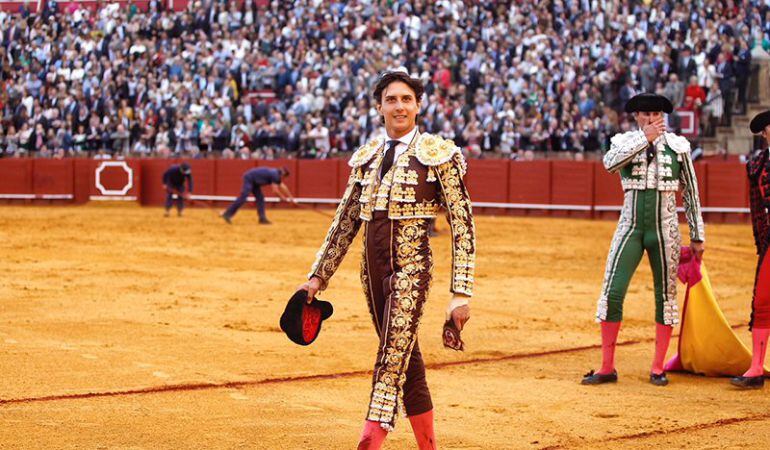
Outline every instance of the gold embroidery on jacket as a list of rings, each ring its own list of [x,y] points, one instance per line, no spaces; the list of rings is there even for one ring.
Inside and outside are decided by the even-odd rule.
[[[399,167],[395,172],[393,180],[394,184],[418,185],[418,174],[416,170],[409,170]]]
[[[388,199],[390,192],[393,176],[393,171],[392,169],[388,171],[380,182],[377,188],[377,192],[375,200],[374,209],[376,211],[386,211],[388,206]]]
[[[357,150],[353,155],[348,162],[349,166],[356,168],[360,167],[370,161],[380,148],[385,144],[385,137],[378,137],[371,140]]]
[[[412,203],[392,203],[389,208],[389,218],[392,219],[419,218],[433,218],[437,216],[439,209],[439,205],[432,201],[422,201],[424,202]]]
[[[457,151],[458,153],[458,148],[453,141],[444,139],[440,136],[428,134],[421,134],[417,140],[416,149],[416,156],[421,163],[427,166],[437,166],[448,162]]]
[[[322,279],[326,283],[337,270],[356,234],[361,223],[359,219],[361,207],[360,199],[361,188],[354,180],[354,174],[350,179],[342,200],[336,211],[332,224],[321,247],[318,252],[310,273],[309,278],[315,275]]]
[[[462,182],[461,167],[462,155],[458,153],[454,155],[452,160],[437,167],[440,183],[448,213],[453,237],[453,251],[452,292],[472,295],[474,280],[475,258],[475,233],[470,200]]]
[[[412,203],[416,202],[416,192],[414,187],[404,186],[400,184],[396,184],[391,188],[390,197],[391,201],[397,202],[401,202]]]
[[[364,176],[362,182],[363,189],[360,199],[361,206],[360,211],[360,218],[367,221],[371,220],[372,216],[372,199],[375,195],[375,189],[378,185],[377,181],[378,171],[384,152],[379,152],[372,163],[371,163]]]
[[[409,166],[410,157],[414,157],[415,152],[413,143],[397,159],[395,163],[382,179],[378,180],[380,166],[384,157],[384,152],[380,152],[378,156],[372,163],[363,182],[365,186],[361,199],[362,204],[361,217],[364,220],[371,220],[373,211],[389,211],[389,205],[397,203],[399,201],[408,201],[409,195],[403,197],[408,200],[397,200],[391,198],[391,191],[394,186],[398,186],[397,191],[401,190],[400,184],[396,180],[396,174],[400,172],[404,172],[405,168]],[[417,175],[416,170],[410,172],[414,172],[416,181]]]

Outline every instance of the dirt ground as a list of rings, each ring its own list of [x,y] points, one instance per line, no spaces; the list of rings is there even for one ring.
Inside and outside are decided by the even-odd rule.
[[[243,210],[229,227],[210,209],[192,209],[182,218],[163,218],[161,209],[129,205],[99,204],[79,207],[0,206],[0,448],[104,448],[149,449],[163,448],[334,449],[355,448],[365,412],[377,342],[359,284],[360,237],[323,297],[333,302],[336,311],[313,346],[302,348],[290,342],[277,327],[286,300],[304,279],[331,220],[311,211],[268,211],[274,226],[257,226],[254,210]],[[668,388],[653,387],[646,381],[653,350],[653,310],[651,274],[645,258],[630,288],[617,358],[620,383],[611,386],[583,387],[578,380],[599,362],[599,334],[593,315],[614,222],[537,218],[477,217],[478,263],[472,318],[464,335],[468,349],[462,354],[441,348],[440,329],[449,295],[449,239],[446,226],[434,241],[435,281],[420,330],[420,343],[429,368],[427,376],[436,408],[438,446],[444,449],[587,448],[766,448],[770,438],[770,389],[748,392],[732,390],[727,380],[673,374]],[[707,225],[706,262],[718,301],[742,338],[749,342],[748,317],[755,260],[750,225]],[[402,417],[386,444],[389,449],[415,448],[408,421]]]

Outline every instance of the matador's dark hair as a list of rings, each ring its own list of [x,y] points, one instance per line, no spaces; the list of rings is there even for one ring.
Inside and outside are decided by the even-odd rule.
[[[411,77],[405,72],[401,71],[389,71],[382,74],[377,82],[373,91],[373,98],[376,104],[381,104],[382,98],[382,93],[387,86],[392,83],[398,81],[402,82],[408,85],[414,93],[417,102],[421,102],[424,91],[424,87],[422,83],[419,79]]]

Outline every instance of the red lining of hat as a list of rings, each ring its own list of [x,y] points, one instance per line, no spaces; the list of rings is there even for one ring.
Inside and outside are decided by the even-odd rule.
[[[310,342],[315,339],[320,328],[321,316],[321,309],[307,305],[303,305],[302,314],[302,328],[303,340],[306,342]]]

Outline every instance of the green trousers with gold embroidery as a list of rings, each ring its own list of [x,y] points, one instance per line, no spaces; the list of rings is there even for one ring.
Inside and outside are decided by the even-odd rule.
[[[622,320],[623,304],[631,278],[646,251],[653,274],[656,310],[655,319],[658,324],[671,325],[678,323],[678,310],[676,292],[676,279],[680,252],[681,238],[678,225],[675,191],[646,190],[626,190],[620,218],[612,243],[607,261],[601,295],[598,301],[596,317],[597,321],[617,322]]]

